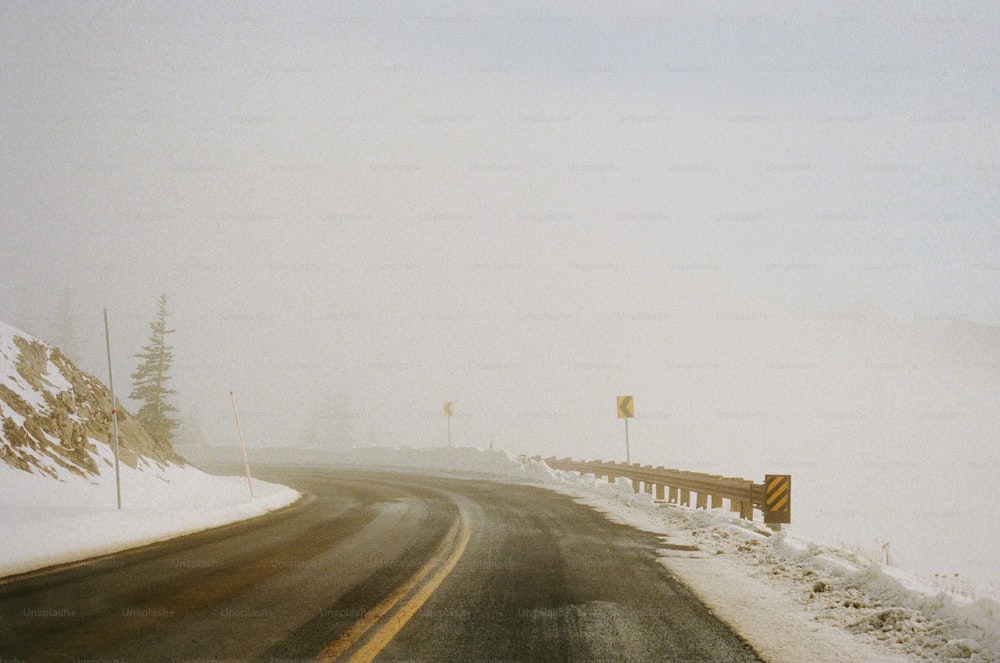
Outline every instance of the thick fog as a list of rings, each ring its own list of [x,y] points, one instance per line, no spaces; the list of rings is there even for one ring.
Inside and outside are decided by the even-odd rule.
[[[82,367],[106,378],[102,308],[110,313],[116,383],[126,393],[160,293],[167,293],[184,443],[236,444],[228,392],[235,390],[249,444],[445,444],[444,400],[455,401],[454,443],[532,453],[624,459],[622,422],[615,417],[615,396],[634,394],[633,458],[642,462],[719,464],[739,475],[801,463],[844,439],[878,443],[928,429],[995,455],[997,325],[1000,321],[1000,203],[998,199],[1000,10],[994,5],[807,5],[756,7],[724,2],[664,9],[663,3],[362,3],[278,5],[270,3],[0,3],[0,199],[0,319],[64,346]]]

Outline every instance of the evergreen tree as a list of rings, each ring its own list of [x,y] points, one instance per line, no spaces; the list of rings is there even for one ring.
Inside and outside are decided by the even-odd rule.
[[[135,415],[155,442],[170,442],[179,423],[177,419],[170,415],[178,410],[167,400],[175,391],[167,387],[169,373],[173,360],[173,352],[167,341],[167,335],[175,331],[167,328],[167,299],[165,294],[160,294],[156,317],[150,324],[152,332],[149,344],[143,347],[143,352],[134,356],[142,360],[132,376],[133,389],[129,397],[142,403]]]

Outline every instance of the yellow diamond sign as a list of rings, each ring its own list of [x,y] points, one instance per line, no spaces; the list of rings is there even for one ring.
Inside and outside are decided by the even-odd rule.
[[[445,415],[450,417],[454,415],[454,402],[450,401],[445,401],[443,407]]]

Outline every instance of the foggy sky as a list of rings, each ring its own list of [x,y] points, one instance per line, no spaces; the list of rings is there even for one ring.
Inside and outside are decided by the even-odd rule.
[[[635,391],[637,416],[666,422],[692,394],[677,394],[657,366],[722,372],[744,332],[712,330],[792,314],[821,322],[873,314],[1000,324],[1000,206],[997,183],[1000,136],[1000,9],[993,3],[866,5],[708,3],[665,10],[662,3],[470,3],[301,3],[293,10],[269,3],[20,3],[0,1],[0,319],[43,337],[57,335],[68,294],[82,366],[105,379],[102,308],[110,311],[118,391],[125,392],[160,292],[168,293],[176,358],[173,383],[189,435],[209,442],[233,438],[228,391],[236,390],[248,435],[254,442],[294,443],[311,416],[323,420],[331,406],[354,413],[359,440],[408,445],[444,442],[443,400],[456,400],[455,436],[462,443],[594,456],[618,430],[613,398]],[[803,367],[825,361],[806,347],[792,358]]]

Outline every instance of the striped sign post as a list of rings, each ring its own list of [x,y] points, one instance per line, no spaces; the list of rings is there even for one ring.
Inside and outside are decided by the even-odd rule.
[[[787,524],[791,523],[791,475],[765,475],[765,490],[764,523],[773,525]]]

